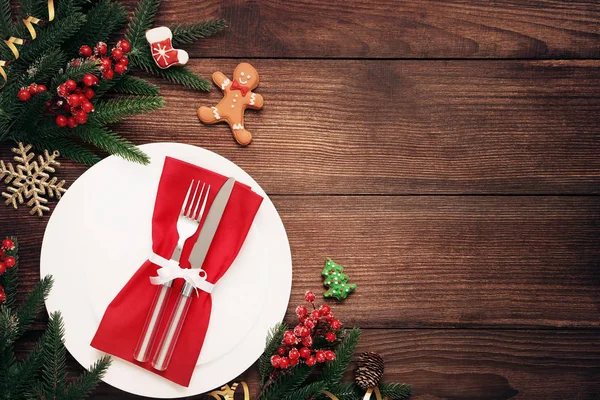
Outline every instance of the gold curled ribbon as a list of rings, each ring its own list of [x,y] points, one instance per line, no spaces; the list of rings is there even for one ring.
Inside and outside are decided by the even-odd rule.
[[[15,60],[19,58],[20,54],[18,49],[15,45],[22,45],[25,43],[23,39],[11,36],[7,39],[3,41],[9,48],[13,54]],[[31,37],[31,40],[35,40],[37,38],[37,34],[32,24],[38,24],[43,21],[33,16],[29,16],[22,20],[25,26],[29,32]],[[53,21],[55,17],[54,0],[48,0],[47,6],[48,6],[49,21]],[[8,82],[8,78],[5,70],[3,67],[9,65],[9,62],[0,59],[0,74],[4,79],[4,83]]]
[[[234,382],[231,386],[227,385],[223,386],[220,390],[215,390],[207,394],[218,400],[234,400],[234,394],[237,388],[240,384]],[[245,381],[240,383],[243,388],[244,394],[244,400],[250,400],[249,388]]]
[[[375,387],[369,388],[365,394],[365,395],[363,398],[363,400],[368,400],[371,398],[371,394],[374,393],[375,393],[376,400],[382,400],[382,397],[380,391],[376,385]]]

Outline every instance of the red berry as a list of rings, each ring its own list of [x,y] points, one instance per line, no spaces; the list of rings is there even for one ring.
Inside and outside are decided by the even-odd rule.
[[[83,90],[83,93],[87,99],[92,99],[95,95],[95,94],[94,90],[88,87]]]
[[[300,353],[297,349],[293,348],[289,351],[288,357],[293,360],[295,360],[299,358],[300,357]]]
[[[114,71],[110,69],[108,70],[103,72],[102,75],[103,78],[106,79],[110,80],[113,79],[114,75]]]
[[[128,66],[129,62],[128,58],[125,56],[124,56],[119,60],[119,64],[124,64],[122,65]]]
[[[4,261],[4,265],[8,268],[12,268],[16,263],[16,259],[12,256],[8,256]]]
[[[39,94],[47,91],[47,87],[44,85],[37,85],[36,92],[36,94]]]
[[[322,314],[322,315],[326,315],[330,313],[331,311],[331,310],[330,306],[329,306],[325,304],[321,305],[319,309]]]
[[[83,103],[82,101],[82,109],[87,113],[93,112],[94,111],[94,107],[93,104],[86,99]]]
[[[303,346],[308,347],[312,347],[313,341],[312,337],[310,336],[306,336],[308,337],[304,337],[301,342]]]
[[[110,69],[112,65],[112,60],[108,57],[103,57],[100,61],[100,68],[102,72],[104,72]]]
[[[125,65],[120,62],[114,66],[114,71],[119,74],[121,75],[124,74],[127,69],[126,65]]]
[[[37,84],[33,83],[28,88],[29,92],[32,96],[37,94]]]
[[[28,101],[31,97],[31,95],[28,89],[20,89],[18,93],[18,97],[20,101],[24,102]]]
[[[326,350],[328,351],[325,351],[325,356],[327,361],[334,361],[336,357],[334,352],[330,350]]]
[[[324,317],[327,322],[330,323],[335,319],[333,313],[329,313],[324,316]]]
[[[123,51],[122,50],[118,48],[114,48],[111,53],[112,54],[112,58],[116,61],[119,61],[123,55]]]
[[[303,305],[301,305],[297,307],[295,311],[298,316],[304,316],[306,315],[308,311],[306,307]]]
[[[75,94],[72,94],[68,96],[67,100],[68,104],[72,107],[77,107],[81,105],[81,99],[79,95]]]
[[[279,367],[283,369],[285,369],[289,367],[290,365],[290,360],[286,357],[281,357],[279,361]]]
[[[123,53],[127,53],[131,50],[131,46],[129,42],[128,41],[123,39],[118,41],[116,47],[122,50]]]
[[[92,74],[86,74],[83,78],[83,82],[87,87],[92,86],[96,84],[96,76]]]
[[[77,88],[77,84],[74,80],[70,79],[65,82],[65,86],[68,92],[72,92]]]
[[[74,117],[69,117],[67,120],[67,124],[69,127],[70,128],[75,128],[77,125],[77,123]]]
[[[288,331],[284,334],[283,343],[284,344],[290,346],[296,344],[297,339],[296,338],[296,337],[292,331]]]
[[[0,261],[3,261],[5,256],[6,256],[6,251],[4,249],[0,248]]]
[[[6,250],[12,250],[14,247],[14,243],[11,238],[7,238],[2,241],[2,248]]]
[[[302,337],[307,337],[310,333],[310,329],[303,325],[297,325],[294,330],[294,334],[297,336]]]
[[[335,341],[337,337],[335,333],[336,332],[327,332],[325,336],[325,339],[329,342],[333,342]]]
[[[313,356],[311,356],[307,358],[306,361],[305,360],[307,366],[311,367],[315,365],[316,363],[316,358]]]
[[[276,355],[275,355],[271,357],[270,361],[272,366],[276,368],[278,368],[280,363],[280,357]]]
[[[281,346],[277,351],[277,352],[280,356],[284,356],[287,352],[287,348],[285,346]]]
[[[6,267],[4,263],[0,262],[0,275],[4,274],[6,271]]]
[[[304,322],[304,324],[308,329],[312,329],[316,326],[316,322],[315,320],[311,318],[307,318]]]
[[[62,127],[66,127],[67,125],[67,117],[63,116],[64,115],[61,115],[57,116],[55,121],[57,126]]]
[[[107,47],[106,43],[102,42],[98,42],[94,48],[94,50],[95,54],[101,56],[105,55],[108,51],[108,47]]]
[[[93,52],[91,47],[87,45],[82,45],[79,50],[79,54],[83,57],[87,57],[85,58],[92,56]]]
[[[80,59],[76,59],[71,61],[71,66],[76,67],[77,67],[81,66],[81,62],[82,63]]]
[[[83,124],[87,122],[88,118],[88,117],[87,113],[83,110],[78,110],[75,115],[75,119],[78,124]]]
[[[311,317],[316,320],[318,320],[320,317],[321,316],[319,310],[313,310],[311,313]]]
[[[306,301],[311,303],[315,301],[316,297],[314,293],[315,292],[309,291],[308,290],[305,294],[305,299]]]
[[[0,294],[0,303],[4,303],[6,300],[6,295],[4,291],[1,291]]]
[[[330,327],[335,330],[339,330],[340,329],[342,324],[341,323],[339,320],[335,319],[330,323]]]
[[[306,347],[302,347],[299,352],[301,358],[307,359],[309,356],[310,358],[311,353],[310,349]]]
[[[63,98],[67,96],[68,92],[65,84],[60,84],[57,88],[57,93],[60,97],[64,97]]]
[[[315,355],[316,360],[318,363],[322,363],[326,361],[325,351],[317,351]]]
[[[290,359],[290,366],[295,366],[299,363],[299,359]]]

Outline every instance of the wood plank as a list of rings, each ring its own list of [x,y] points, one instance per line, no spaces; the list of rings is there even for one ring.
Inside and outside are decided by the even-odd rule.
[[[135,142],[177,141],[201,146],[217,152],[244,168],[271,194],[407,194],[444,193],[583,194],[600,193],[600,88],[600,61],[429,61],[351,61],[261,60],[255,62],[263,81],[258,90],[265,99],[265,109],[260,112],[246,111],[246,126],[256,137],[248,148],[237,147],[226,125],[203,126],[195,115],[198,106],[216,104],[222,95],[215,87],[210,94],[188,91],[166,84],[161,85],[168,106],[152,115],[133,118],[116,129]],[[191,68],[207,78],[216,69],[231,75],[237,60],[192,60]]]
[[[600,395],[600,341],[597,331],[550,331],[410,330],[367,330],[363,334],[357,352],[368,351],[380,352],[386,362],[384,380],[409,383],[413,385],[415,400],[451,399],[456,400],[503,400],[513,398],[529,400],[597,399]],[[131,399],[138,398],[103,384],[94,392],[93,399]],[[256,367],[252,367],[235,381],[247,380],[253,398],[257,397],[258,377]],[[83,369],[71,358],[68,366],[73,373],[79,373]],[[345,379],[350,380],[352,376],[350,370]],[[199,396],[194,398],[199,399],[208,397]]]
[[[157,25],[199,21],[205,18],[225,18],[230,26],[225,32],[187,48],[194,57],[252,57],[346,58],[600,58],[600,5],[592,1],[539,1],[513,0],[500,2],[419,0],[331,1],[307,0],[293,1],[241,1],[237,0],[192,2],[181,0],[164,0],[157,21]],[[131,10],[138,1],[126,0]]]
[[[255,134],[255,140],[247,149],[236,146],[227,125],[202,126],[196,115],[197,106],[216,104],[222,95],[215,87],[209,94],[185,90],[178,86],[160,83],[167,103],[165,108],[150,115],[135,117],[115,128],[136,143],[175,141],[201,146],[225,156],[246,170],[271,194],[460,194],[464,193],[569,194],[600,194],[600,83],[600,61],[428,61],[367,61],[261,60],[255,62],[263,81],[258,90],[264,97],[266,104],[262,112],[246,111],[246,127]],[[191,68],[207,78],[215,69],[231,74],[238,60],[196,60],[191,61]],[[68,163],[63,175],[71,180],[80,175],[86,168]],[[11,153],[6,146],[0,146],[0,159],[8,159]]]
[[[527,328],[546,327],[599,328],[600,324],[598,260],[600,256],[600,197],[590,197],[400,196],[275,196],[273,200],[283,220],[291,244],[294,268],[292,294],[288,315],[290,319],[296,305],[302,302],[305,290],[322,291],[321,271],[325,257],[329,256],[344,266],[358,289],[341,305],[331,303],[348,324],[369,328]],[[22,292],[28,292],[39,277],[39,256],[44,224],[35,218],[5,211],[0,216],[0,235],[13,233],[22,238]]]

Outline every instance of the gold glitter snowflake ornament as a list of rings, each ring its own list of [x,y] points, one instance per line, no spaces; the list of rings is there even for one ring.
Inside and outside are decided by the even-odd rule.
[[[6,198],[5,204],[8,205],[12,204],[16,210],[19,204],[23,204],[27,199],[27,206],[31,208],[30,214],[37,214],[41,217],[44,212],[48,212],[49,208],[45,205],[49,202],[46,197],[60,199],[62,194],[67,190],[63,187],[65,180],[58,181],[56,177],[51,178],[49,174],[56,172],[55,168],[61,165],[55,160],[60,154],[56,151],[51,154],[45,149],[44,156],[38,156],[38,161],[35,160],[35,154],[30,151],[32,146],[19,143],[17,148],[11,150],[17,155],[13,158],[17,164],[16,169],[11,163],[6,164],[0,159],[0,180],[4,180],[7,185],[7,192],[2,192],[2,197]]]

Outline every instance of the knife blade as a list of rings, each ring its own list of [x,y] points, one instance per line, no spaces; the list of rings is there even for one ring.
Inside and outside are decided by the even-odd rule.
[[[233,189],[235,182],[234,178],[230,177],[223,185],[218,192],[210,208],[199,235],[191,253],[189,259],[192,268],[201,268],[211,244]]]

